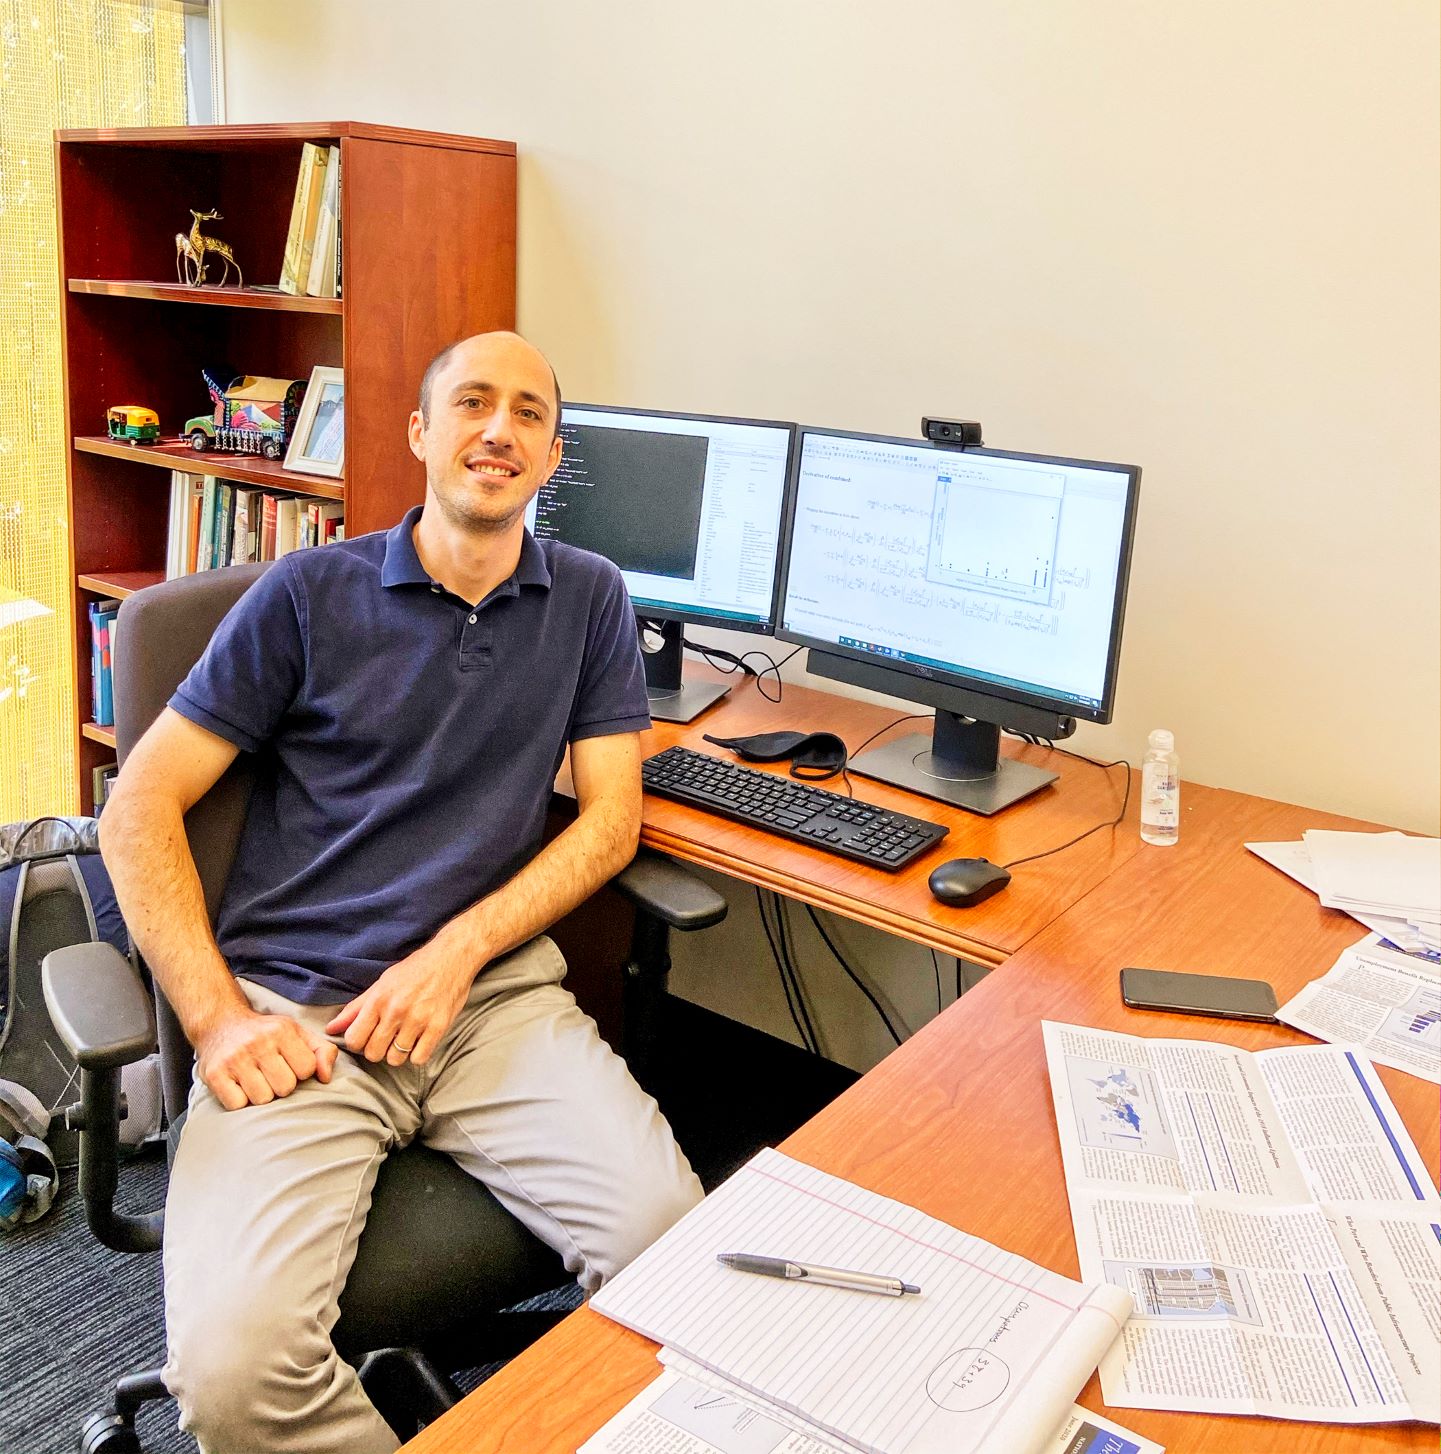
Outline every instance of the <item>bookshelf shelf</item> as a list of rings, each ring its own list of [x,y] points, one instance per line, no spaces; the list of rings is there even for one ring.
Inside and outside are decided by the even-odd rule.
[[[319,314],[340,315],[344,312],[344,299],[297,296],[266,288],[240,287],[191,287],[183,284],[134,280],[110,280],[71,278],[68,283],[69,292],[78,294],[227,307]]]
[[[441,349],[467,334],[515,325],[516,148],[509,142],[326,120],[307,124],[59,131],[55,143],[59,238],[58,274],[63,322],[75,654],[75,747],[81,811],[91,811],[93,770],[115,759],[115,733],[91,722],[89,606],[99,596],[120,598],[164,577],[172,470],[209,475],[244,486],[342,503],[347,538],[390,527],[424,496],[424,470],[409,452],[406,427],[424,368]],[[127,403],[153,409],[169,431],[210,409],[201,369],[225,364],[240,373],[307,381],[317,364],[344,369],[346,475],[340,480],[293,472],[260,456],[193,450],[181,439],[136,448],[103,435],[107,409]],[[174,279],[176,234],[190,230],[192,208],[217,210],[216,234],[232,247],[248,282],[269,285],[280,275],[305,143],[338,147],[344,299],[296,297],[265,286],[189,288]]]
[[[344,479],[334,479],[286,470],[281,463],[269,461],[262,456],[193,450],[186,442],[161,443],[151,446],[134,446],[102,436],[79,436],[73,441],[75,449],[81,452],[160,466],[288,492],[341,501],[347,499]]]
[[[126,571],[82,574],[77,577],[77,588],[81,591],[96,594],[106,598],[123,599],[140,590],[162,582],[165,577],[163,570],[147,571]]]

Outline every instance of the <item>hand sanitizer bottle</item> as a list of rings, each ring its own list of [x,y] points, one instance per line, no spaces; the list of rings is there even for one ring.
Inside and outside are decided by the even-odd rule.
[[[1178,841],[1180,796],[1179,759],[1174,749],[1174,738],[1172,732],[1157,728],[1149,734],[1148,749],[1143,760],[1140,820],[1140,835],[1145,842],[1155,845],[1172,845]]]

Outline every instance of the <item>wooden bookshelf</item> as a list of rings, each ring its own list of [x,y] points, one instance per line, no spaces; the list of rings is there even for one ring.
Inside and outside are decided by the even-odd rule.
[[[80,590],[106,598],[122,600],[137,591],[159,583],[165,579],[163,570],[147,571],[129,571],[83,574],[78,577],[77,584]]]
[[[56,150],[69,478],[71,565],[74,590],[76,749],[82,811],[91,809],[91,768],[114,757],[114,733],[86,721],[90,706],[88,602],[97,596],[119,597],[163,578],[171,469],[214,475],[244,484],[344,502],[347,537],[387,528],[424,495],[424,474],[407,447],[406,426],[426,363],[445,345],[472,332],[515,327],[515,144],[344,121],[294,124],[56,132]],[[194,451],[176,436],[186,420],[211,408],[200,370],[225,362],[240,372],[307,380],[315,365],[341,366],[346,380],[345,474],[342,480],[293,472],[260,456]],[[299,298],[276,291],[303,143],[340,146],[343,297]],[[175,233],[189,231],[191,208],[222,213],[209,228],[233,247],[248,286],[189,288],[175,281]],[[114,442],[102,433],[109,406],[139,404],[156,410],[169,439],[145,448]]]
[[[123,297],[176,303],[340,315],[344,310],[344,299],[301,296],[252,287],[194,287],[176,283],[70,278],[68,282],[69,292],[99,296]]]
[[[176,469],[287,492],[337,500],[347,499],[344,480],[286,470],[281,462],[268,460],[258,455],[240,455],[213,451],[197,452],[186,440],[160,441],[151,446],[132,445],[101,436],[81,436],[73,440],[76,451],[157,465],[169,470]]]

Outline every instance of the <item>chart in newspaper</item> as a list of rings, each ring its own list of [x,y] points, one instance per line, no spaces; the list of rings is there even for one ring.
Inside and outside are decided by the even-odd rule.
[[[1354,1423],[1438,1419],[1437,1367],[1441,1365],[1441,1203],[1421,1158],[1368,1060],[1352,1046],[1297,1046],[1252,1053],[1212,1042],[1151,1039],[1048,1022],[1043,1030],[1081,1270],[1129,1291],[1136,1310],[1099,1366],[1105,1400],[1114,1406],[1243,1413]]]

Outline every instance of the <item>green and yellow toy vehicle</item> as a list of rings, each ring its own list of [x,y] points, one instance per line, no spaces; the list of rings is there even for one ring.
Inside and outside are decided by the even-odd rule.
[[[125,405],[110,408],[107,412],[107,435],[113,440],[128,442],[135,445],[156,443],[160,433],[158,417],[155,412],[142,406]]]

